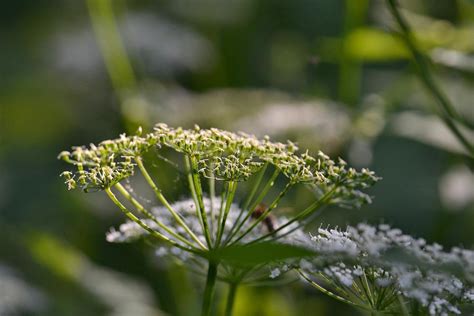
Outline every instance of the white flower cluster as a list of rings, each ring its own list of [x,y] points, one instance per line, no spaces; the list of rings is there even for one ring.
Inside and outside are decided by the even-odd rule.
[[[335,295],[356,305],[364,305],[376,310],[391,310],[402,307],[396,297],[401,294],[406,301],[415,300],[431,315],[462,314],[458,306],[464,302],[474,302],[474,288],[472,284],[473,277],[474,251],[456,248],[446,253],[439,244],[427,244],[424,239],[418,239],[402,233],[402,231],[383,224],[376,227],[361,223],[357,227],[349,227],[345,230],[319,228],[317,235],[311,236],[311,246],[319,255],[311,260],[302,260],[299,267],[303,273],[311,275],[316,279],[312,281],[317,286],[333,288]]]
[[[152,147],[167,146],[190,157],[192,168],[203,176],[227,181],[244,181],[260,170],[265,163],[272,165],[288,178],[291,183],[308,183],[322,196],[331,191],[331,203],[347,207],[358,207],[371,201],[370,196],[361,191],[370,187],[380,179],[371,171],[364,169],[360,172],[346,167],[346,163],[341,159],[336,163],[320,151],[316,158],[306,153],[298,155],[296,145],[290,142],[286,144],[271,141],[268,137],[262,139],[243,133],[234,133],[213,128],[209,129],[201,129],[197,127],[189,130],[169,127],[165,124],[157,124],[153,132],[143,136],[140,128],[138,134],[130,137],[123,134],[117,139],[104,141],[97,145],[92,144],[88,147],[73,147],[72,152],[64,151],[58,157],[78,168],[76,172],[66,171],[62,174],[69,189],[77,188],[77,183],[84,190],[99,190],[108,188],[133,174],[136,166],[134,159],[139,158]]]
[[[65,179],[68,189],[75,189],[78,183],[83,191],[96,190],[102,190],[109,187],[130,176],[134,173],[135,164],[133,159],[141,155],[151,147],[156,144],[156,139],[151,133],[144,138],[138,135],[132,136],[127,136],[123,133],[120,137],[114,140],[106,140],[96,145],[92,144],[88,147],[82,146],[73,148],[72,152],[64,151],[59,154],[58,158],[76,166],[77,170],[75,173],[69,171],[65,171],[61,174]],[[141,128],[138,133],[141,134]]]
[[[44,294],[21,279],[18,276],[10,267],[6,266],[2,263],[0,263],[0,315],[7,315],[11,316],[29,314],[41,314],[42,311],[47,303],[47,298]]]

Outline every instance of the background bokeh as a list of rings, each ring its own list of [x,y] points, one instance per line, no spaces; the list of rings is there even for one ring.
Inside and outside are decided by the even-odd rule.
[[[133,132],[140,125],[149,130],[156,121],[189,128],[196,124],[271,136],[278,140],[292,139],[314,152],[320,149],[334,157],[340,156],[357,168],[368,167],[384,178],[371,192],[375,197],[373,204],[360,210],[328,209],[309,230],[322,225],[345,225],[359,222],[388,223],[447,247],[457,245],[474,246],[474,177],[465,151],[435,115],[436,104],[420,83],[408,51],[395,32],[397,28],[383,0],[177,0],[171,1],[65,0],[57,1],[5,1],[0,12],[0,315],[196,315],[203,282],[180,266],[158,261],[145,244],[112,244],[105,242],[105,231],[123,221],[120,212],[100,193],[68,192],[58,175],[66,166],[56,159],[57,154],[73,145],[96,143],[126,131]],[[467,0],[407,0],[400,3],[422,50],[431,57],[437,80],[461,115],[474,124],[474,2]],[[235,315],[353,315],[357,312],[299,283],[290,283],[284,286],[244,288],[238,292]],[[302,205],[297,191],[284,204],[289,209]],[[224,286],[218,290],[218,300],[225,298]],[[175,178],[160,180],[176,187]]]

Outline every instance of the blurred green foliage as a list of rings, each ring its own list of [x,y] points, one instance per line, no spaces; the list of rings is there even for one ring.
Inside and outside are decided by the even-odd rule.
[[[449,246],[461,244],[468,248],[474,243],[474,206],[472,169],[464,168],[464,181],[452,174],[452,170],[469,164],[469,159],[447,130],[433,123],[432,102],[418,82],[405,44],[392,32],[397,29],[383,1],[274,0],[217,0],[131,1],[8,1],[0,11],[0,70],[0,263],[28,285],[24,290],[40,293],[32,308],[27,303],[12,307],[20,315],[120,315],[112,306],[119,302],[102,293],[116,293],[110,289],[102,291],[99,285],[112,284],[111,288],[126,289],[132,284],[141,290],[123,300],[136,309],[122,310],[122,315],[194,315],[199,306],[202,279],[187,272],[183,267],[158,261],[147,245],[108,244],[103,236],[109,227],[122,221],[121,214],[99,193],[82,194],[66,192],[58,175],[64,167],[56,159],[57,153],[73,144],[94,142],[113,137],[140,124],[146,128],[159,121],[189,127],[198,124],[271,135],[283,141],[289,138],[342,157],[358,167],[369,166],[385,179],[371,192],[375,197],[374,204],[358,211],[327,209],[308,230],[327,224],[343,225],[362,221],[391,223],[414,235]],[[400,2],[404,13],[424,53],[432,57],[437,80],[460,113],[473,124],[474,40],[474,2],[466,0],[418,0]],[[238,293],[234,315],[353,315],[354,311],[301,284],[293,283],[284,286],[240,289]],[[159,174],[176,197],[184,194],[175,174]],[[279,207],[289,210],[303,206],[309,197],[303,191],[290,194],[292,204]],[[428,136],[413,128],[418,125],[429,130]],[[218,292],[218,300],[225,301],[225,287]],[[447,191],[454,186],[454,197]]]

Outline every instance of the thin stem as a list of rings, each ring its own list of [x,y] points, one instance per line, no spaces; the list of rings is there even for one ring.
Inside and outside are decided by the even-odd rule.
[[[225,229],[225,226],[227,218],[229,212],[236,192],[237,186],[237,182],[233,181],[231,181],[227,183],[227,190],[225,207],[222,218],[218,224],[219,224],[215,246],[217,248],[219,247],[223,233]]]
[[[410,51],[417,66],[419,76],[426,89],[430,92],[442,109],[442,113],[439,114],[446,125],[452,131],[467,150],[470,155],[474,157],[474,147],[465,137],[461,132],[453,120],[455,120],[470,128],[469,124],[457,113],[454,107],[435,81],[430,71],[428,59],[418,48],[412,35],[412,32],[408,24],[404,19],[399,11],[396,0],[387,0],[388,6],[393,16],[397,22],[402,32],[401,31],[402,38]]]
[[[136,157],[135,160],[139,168],[145,179],[150,186],[161,203],[166,207],[178,224],[182,226],[185,231],[189,234],[191,238],[197,242],[202,249],[207,249],[207,248],[192,231],[187,225],[178,213],[174,210],[155,183],[146,169],[140,157]]]
[[[204,292],[202,309],[201,316],[207,316],[211,315],[212,304],[215,287],[217,278],[218,264],[218,263],[213,262],[209,262],[207,278]]]
[[[214,210],[215,190],[215,179],[213,173],[209,179],[209,185],[210,205],[210,223],[211,235],[214,230],[215,232],[215,221]],[[210,169],[212,170],[213,168],[211,167]]]
[[[152,236],[156,238],[167,242],[176,247],[192,253],[200,254],[200,252],[193,249],[191,249],[173,241],[167,237],[160,233],[154,230],[142,221],[126,208],[117,198],[110,188],[106,188],[105,191],[109,197],[129,219],[136,223],[145,230]]]
[[[276,236],[271,232],[266,234],[266,235],[259,238],[250,242],[249,244],[255,243],[262,240],[263,239],[273,236],[274,237],[270,240],[272,241],[276,241],[287,236],[291,234],[295,231],[303,227],[312,221],[315,215],[320,215],[326,205],[323,205],[311,214],[311,218],[312,216],[313,218],[309,219],[308,221],[304,220],[301,221],[296,225],[284,233]],[[278,230],[279,231],[288,226],[286,226]],[[315,212],[318,211],[318,213]]]
[[[230,283],[229,285],[229,289],[227,297],[226,307],[225,312],[225,316],[232,316],[233,308],[237,292],[238,288],[238,284],[236,283]]]
[[[299,220],[303,219],[314,212],[326,202],[331,196],[337,187],[336,185],[334,188],[329,191],[323,196],[319,199],[314,202],[292,219],[288,221],[273,231],[266,234],[250,242],[251,243],[255,243],[259,241],[263,240],[271,236],[275,235],[282,230],[295,222],[299,221]]]
[[[226,244],[228,244],[232,239],[239,231],[249,218],[251,217],[253,212],[256,207],[264,198],[268,193],[271,188],[273,187],[274,183],[280,172],[277,168],[269,179],[266,184],[257,198],[252,204],[243,220],[237,225],[236,224],[236,228],[233,233],[228,236]]]
[[[217,234],[221,233],[220,232],[220,224],[218,223],[221,223],[224,216],[224,212],[226,205],[227,197],[229,193],[229,186],[227,182],[226,185],[225,184],[221,193],[221,197],[219,211],[217,222],[218,224],[218,229]]]
[[[240,209],[239,214],[236,219],[235,224],[239,222],[243,214],[248,208],[252,199],[253,199],[260,185],[266,170],[268,166],[268,163],[266,163],[259,172],[257,176],[257,178],[251,190],[251,191],[243,205]],[[234,225],[229,232],[223,244],[227,244],[231,236],[233,236],[235,230],[237,226],[238,225]]]
[[[141,213],[154,222],[160,227],[173,236],[192,248],[196,248],[194,244],[189,241],[181,235],[177,233],[172,229],[160,221],[151,213],[143,207],[143,205],[136,200],[120,183],[115,184],[115,186],[120,193],[129,201],[130,201],[135,208]]]
[[[242,210],[247,210],[247,209],[249,206],[251,201],[254,197],[257,191],[257,190],[261,183],[266,170],[268,166],[267,162],[261,169],[258,174],[257,177],[257,178],[244,204],[243,205]]]
[[[257,198],[251,205],[249,209],[249,211],[253,211],[257,206],[257,205],[261,203],[270,190],[274,185],[276,179],[280,173],[280,169],[275,169],[275,170],[271,177],[267,182],[266,184]],[[251,212],[246,216],[252,216]],[[243,222],[247,221],[245,219]]]
[[[205,209],[203,199],[203,195],[200,177],[198,171],[197,162],[195,157],[190,157],[191,167],[192,178],[197,201],[199,206],[199,211],[201,215],[203,227],[203,231],[209,248],[211,247],[211,239],[209,226]]]
[[[197,196],[196,191],[194,187],[194,184],[191,170],[191,166],[190,161],[188,155],[184,155],[184,160],[188,183],[191,194],[196,208],[196,214],[200,221],[202,227],[203,225],[202,217],[201,215],[199,203],[197,199]]]
[[[351,305],[367,310],[371,310],[365,306],[355,303],[326,289],[318,284],[310,278],[302,271],[298,268],[297,271],[300,275],[301,276],[314,287],[323,293],[335,299],[345,303]]]
[[[240,235],[237,239],[233,241],[230,245],[232,245],[236,243],[246,236],[249,233],[260,223],[264,220],[273,209],[277,206],[279,202],[286,194],[293,185],[293,183],[292,182],[288,182],[285,186],[284,188],[270,205],[263,213],[263,214],[259,216],[245,232]]]
[[[361,280],[361,284],[372,308],[375,308],[375,301],[373,297],[372,293],[370,289],[370,285],[369,284],[365,273],[363,273],[361,277],[358,278]]]

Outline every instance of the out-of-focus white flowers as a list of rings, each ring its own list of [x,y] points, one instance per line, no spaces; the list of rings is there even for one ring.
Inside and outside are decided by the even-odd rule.
[[[429,244],[423,239],[403,234],[401,230],[383,224],[375,227],[365,224],[360,224],[355,227],[349,227],[345,230],[319,228],[318,234],[311,236],[310,245],[319,255],[312,259],[305,259],[299,263],[298,268],[302,276],[316,287],[347,303],[372,310],[392,312],[415,307],[411,302],[415,301],[431,315],[461,314],[459,305],[466,302],[473,303],[474,251],[458,248],[445,251],[439,244]]]
[[[450,210],[459,210],[474,203],[474,174],[467,166],[459,165],[452,168],[442,176],[439,182],[439,190],[441,201],[446,208]]]
[[[38,312],[45,306],[46,298],[40,291],[34,288],[18,277],[14,271],[8,267],[0,263],[0,315],[23,315],[24,312]]]

